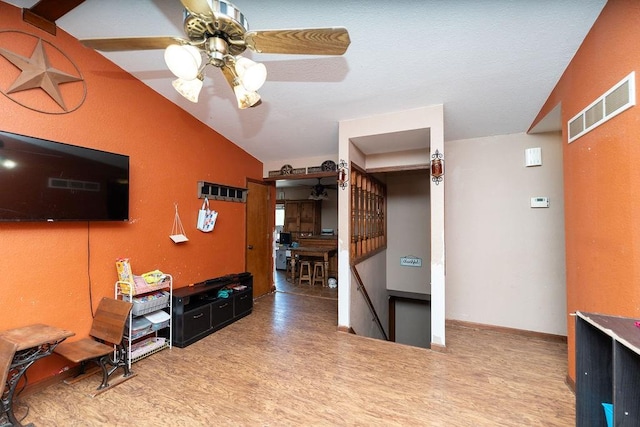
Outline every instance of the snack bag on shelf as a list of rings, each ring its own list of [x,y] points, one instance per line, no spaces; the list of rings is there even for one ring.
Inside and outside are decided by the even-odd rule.
[[[116,266],[118,274],[118,280],[124,282],[132,284],[134,280],[130,263],[128,258],[118,258],[116,261]]]

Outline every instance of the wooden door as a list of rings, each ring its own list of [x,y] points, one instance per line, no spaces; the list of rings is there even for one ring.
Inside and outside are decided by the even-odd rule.
[[[258,182],[248,181],[246,227],[247,232],[246,259],[246,271],[253,273],[253,297],[256,298],[272,291],[274,287],[271,256],[271,236],[273,227],[275,223],[274,214],[275,209],[272,205],[270,198],[270,185]]]

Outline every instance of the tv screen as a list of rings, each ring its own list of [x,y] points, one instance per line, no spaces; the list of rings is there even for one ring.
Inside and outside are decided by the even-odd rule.
[[[0,214],[0,221],[127,221],[129,216],[129,160],[128,156],[0,131]]]
[[[292,241],[292,237],[290,233],[281,232],[279,240],[280,244],[285,245],[291,245]]]

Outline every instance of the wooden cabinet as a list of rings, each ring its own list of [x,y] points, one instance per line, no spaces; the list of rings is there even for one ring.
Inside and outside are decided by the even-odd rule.
[[[296,242],[300,237],[316,235],[320,234],[321,228],[321,208],[320,201],[314,200],[291,200],[285,202],[285,209],[284,232],[292,233],[292,239]]]
[[[640,330],[636,325],[636,319],[588,313],[577,312],[576,319],[576,426],[607,426],[603,403],[613,404],[613,424],[617,426],[640,426]]]

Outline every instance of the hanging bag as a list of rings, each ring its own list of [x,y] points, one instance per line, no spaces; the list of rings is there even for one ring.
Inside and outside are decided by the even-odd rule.
[[[217,217],[218,213],[215,211],[210,210],[209,205],[208,198],[205,197],[202,207],[199,211],[198,216],[197,225],[197,229],[203,232],[209,232],[213,231]]]

